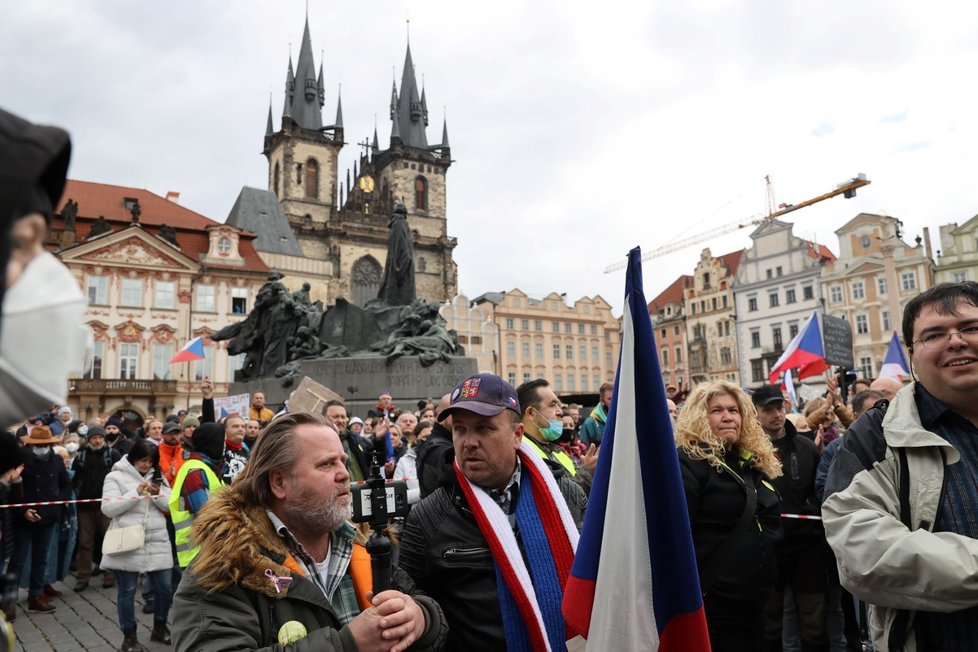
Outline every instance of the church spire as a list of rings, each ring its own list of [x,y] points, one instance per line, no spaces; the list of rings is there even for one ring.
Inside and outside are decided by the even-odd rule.
[[[409,42],[407,46],[400,90],[396,97],[392,97],[392,105],[396,101],[396,110],[400,136],[405,146],[421,149],[427,149],[428,145],[425,131],[426,119],[425,107],[419,93],[410,46]]]
[[[443,120],[443,128],[442,141],[441,146],[443,150],[450,150],[447,128],[447,116]]]
[[[337,102],[336,116],[335,120],[334,125],[337,129],[343,129],[343,120],[341,100],[341,86],[338,91]]]
[[[295,91],[291,99],[291,117],[302,128],[313,131],[318,131],[322,126],[322,119],[320,90],[322,86],[322,69],[320,69],[320,77],[317,78],[313,57],[308,14],[305,23],[298,61],[295,68],[294,81]]]
[[[322,53],[317,84],[319,106],[323,108],[325,101],[324,76],[324,53]]]

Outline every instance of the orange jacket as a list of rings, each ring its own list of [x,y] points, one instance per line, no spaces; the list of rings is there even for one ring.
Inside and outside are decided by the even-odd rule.
[[[173,485],[177,474],[184,463],[183,450],[182,445],[173,446],[160,442],[159,447],[160,460],[159,463],[164,475],[171,486]]]

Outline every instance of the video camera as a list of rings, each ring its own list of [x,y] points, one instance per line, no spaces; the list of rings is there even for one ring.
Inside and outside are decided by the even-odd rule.
[[[384,532],[393,518],[406,516],[408,511],[407,486],[404,481],[387,482],[381,474],[381,451],[372,451],[371,456],[371,464],[368,478],[362,483],[351,485],[351,493],[353,512],[352,520],[357,523],[369,523],[374,532],[365,546],[371,557],[372,581],[374,595],[391,587],[391,542]]]

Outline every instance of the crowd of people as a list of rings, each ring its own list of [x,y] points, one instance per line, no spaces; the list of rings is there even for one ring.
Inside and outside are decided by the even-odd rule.
[[[445,396],[401,410],[386,392],[364,415],[351,416],[343,401],[330,401],[320,414],[274,412],[257,392],[248,413],[215,420],[213,387],[205,380],[200,413],[146,419],[134,432],[116,415],[81,422],[63,405],[29,419],[0,441],[0,503],[43,503],[5,510],[4,559],[28,590],[27,611],[53,612],[62,593],[53,586],[74,571],[73,591],[84,591],[98,573],[105,588],[115,586],[123,651],[141,651],[134,608],[142,577],[143,611],[154,615],[150,638],[182,650],[240,650],[295,643],[297,649],[532,649],[544,643],[562,650],[567,632],[559,610],[611,408],[612,385],[602,386],[595,409],[564,404],[544,378],[515,387],[490,373],[466,378]],[[967,650],[978,641],[972,585],[978,570],[971,522],[978,462],[973,409],[978,350],[978,283],[939,285],[909,303],[904,328],[917,376],[915,384],[893,378],[857,379],[847,401],[833,378],[823,395],[796,406],[780,386],[745,389],[728,382],[709,382],[671,393],[668,399],[711,645],[713,650]],[[373,464],[388,479],[406,481],[410,512],[384,530],[395,541],[395,566],[388,589],[373,591],[368,544],[372,529],[351,521],[352,485],[370,477]],[[142,526],[139,545],[118,551],[103,549],[103,538],[134,526]]]

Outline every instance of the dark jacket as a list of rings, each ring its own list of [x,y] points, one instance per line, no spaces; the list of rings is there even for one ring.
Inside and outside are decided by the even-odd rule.
[[[783,537],[780,513],[780,497],[766,475],[738,460],[736,452],[727,455],[724,468],[718,472],[707,460],[693,460],[680,448],[678,452],[698,568],[702,583],[705,571],[716,554],[723,554],[726,561],[708,591],[729,598],[748,596],[752,599],[763,595],[765,588],[774,584],[777,566],[776,549]],[[748,483],[756,489],[757,501],[753,524],[735,539],[731,537],[746,505]]]
[[[201,553],[189,568],[180,584],[173,603],[173,652],[269,652],[285,650],[296,652],[355,652],[357,647],[349,628],[341,624],[329,601],[313,582],[286,566],[290,554],[282,539],[276,534],[263,508],[247,504],[231,489],[215,494],[195,520],[194,536],[202,545]],[[443,613],[429,597],[412,595],[425,613],[427,629],[411,650],[437,650],[443,647],[446,627]],[[278,634],[283,625],[292,620],[304,625],[307,634],[288,647],[278,644]],[[292,576],[293,582],[279,593],[265,575],[267,569],[279,576]],[[394,571],[394,587],[406,592],[413,592],[405,573]],[[223,558],[227,563],[198,569],[198,561]]]
[[[94,450],[86,446],[79,451],[73,462],[74,477],[72,483],[78,499],[88,499],[101,498],[105,478],[112,469],[113,465],[121,459],[121,454],[115,449],[105,446],[98,450]],[[79,503],[77,507],[79,511],[94,511],[100,509],[100,503]]]
[[[820,516],[820,503],[815,494],[815,479],[820,457],[818,449],[814,442],[798,434],[791,422],[785,421],[785,437],[771,441],[782,463],[783,475],[772,481],[781,497],[781,513]],[[825,537],[821,522],[816,520],[784,519],[784,544],[782,550],[825,546]]]
[[[22,482],[14,486],[16,502],[40,502],[69,500],[71,492],[71,482],[62,458],[52,451],[42,458],[33,457],[25,465],[21,475]],[[45,505],[31,508],[16,508],[23,523],[28,523],[24,518],[27,509],[35,509],[41,518],[37,525],[60,524],[63,505]]]
[[[443,472],[451,469],[451,463],[454,458],[454,451],[451,432],[440,423],[435,423],[427,439],[417,445],[416,460],[416,466],[419,483],[420,495],[422,499],[435,491],[443,482]]]
[[[400,547],[399,567],[408,573],[419,590],[431,596],[442,606],[449,628],[446,650],[460,650],[466,652],[506,650],[506,644],[497,590],[495,565],[487,544],[476,522],[454,473],[445,472],[445,481],[437,490],[414,506],[407,519]],[[566,483],[558,483],[566,502],[568,485],[580,492],[581,489],[568,478]],[[574,508],[570,507],[572,515],[576,519]]]
[[[449,627],[447,649],[471,652],[505,650],[506,644],[497,592],[496,575],[492,556],[458,483],[442,486],[415,506],[408,516],[400,547],[399,567],[408,573],[419,589],[432,596],[443,608]]]

